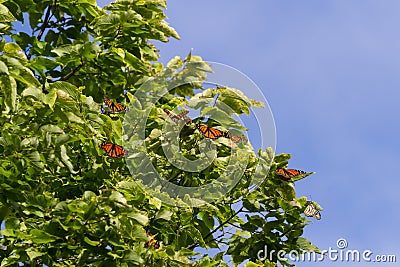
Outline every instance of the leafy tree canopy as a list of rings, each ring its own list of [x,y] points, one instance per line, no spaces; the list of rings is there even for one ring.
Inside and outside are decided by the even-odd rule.
[[[168,162],[160,140],[168,139],[169,131],[164,135],[162,130],[168,115],[162,109],[173,110],[185,106],[201,110],[202,115],[216,115],[220,123],[209,121],[209,126],[228,132],[230,125],[239,130],[246,129],[232,119],[232,115],[249,114],[250,108],[261,108],[262,103],[249,99],[236,89],[225,87],[203,87],[207,72],[211,72],[210,66],[199,57],[190,54],[184,60],[177,56],[165,66],[158,62],[158,52],[152,41],[156,40],[166,42],[171,38],[179,39],[179,35],[165,21],[166,0],[117,0],[104,8],[98,7],[95,0],[2,0],[0,4],[0,125],[0,219],[5,225],[0,243],[0,266],[227,266],[227,259],[236,265],[244,262],[248,266],[276,266],[277,262],[290,266],[290,261],[275,256],[264,261],[257,259],[257,252],[267,245],[270,250],[298,251],[319,250],[301,236],[308,220],[301,216],[307,201],[305,197],[297,198],[292,183],[277,178],[273,172],[278,168],[287,166],[290,157],[287,153],[275,156],[271,148],[262,148],[256,154],[248,141],[236,145],[241,158],[247,159],[243,176],[233,190],[218,200],[198,207],[180,207],[168,205],[151,195],[136,181],[144,174],[138,160],[131,154],[126,158],[110,158],[99,147],[104,141],[121,144],[124,113],[100,112],[104,98],[112,99],[115,103],[143,105],[136,97],[136,93],[150,80],[156,77],[167,77],[169,81],[177,81],[177,87],[163,93],[151,107],[147,107],[148,116],[144,133],[144,141],[150,161],[158,172],[175,184],[188,187],[203,185],[213,181],[222,174],[232,156],[232,142],[227,137],[208,142],[216,147],[216,156],[209,167],[197,172],[185,172]],[[191,122],[185,125],[178,139],[181,151],[188,159],[196,159],[201,153],[198,143],[205,138]],[[250,179],[257,173],[267,179],[256,189],[250,192]],[[151,96],[162,91],[160,86],[146,89]],[[138,173],[130,171],[126,163],[129,157]],[[24,31],[16,31],[17,22],[22,23]],[[205,253],[212,249],[219,251],[210,256]],[[135,124],[124,130],[135,131]]]

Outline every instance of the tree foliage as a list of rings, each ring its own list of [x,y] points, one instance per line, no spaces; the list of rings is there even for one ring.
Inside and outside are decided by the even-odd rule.
[[[152,41],[167,42],[171,37],[179,39],[179,35],[165,21],[165,0],[118,0],[103,8],[98,7],[95,0],[59,0],[0,0],[0,125],[0,221],[4,222],[0,244],[0,266],[227,266],[227,259],[235,265],[245,262],[249,266],[274,266],[278,261],[288,266],[291,262],[274,257],[261,263],[257,258],[257,252],[267,245],[268,249],[290,251],[318,250],[301,236],[308,220],[301,216],[307,201],[305,197],[297,198],[293,184],[276,178],[273,170],[287,165],[290,156],[286,154],[274,156],[273,151],[267,147],[254,154],[252,146],[244,142],[238,145],[240,151],[248,160],[243,177],[235,188],[220,200],[198,207],[178,207],[167,205],[143,190],[127,167],[124,158],[114,159],[107,157],[99,147],[103,141],[118,142],[123,136],[122,126],[123,114],[101,114],[102,98],[107,97],[118,103],[134,102],[136,92],[145,82],[161,73],[176,82],[186,78],[186,82],[163,95],[150,110],[145,133],[147,152],[157,170],[174,183],[184,186],[196,186],[208,183],[220,175],[230,158],[231,147],[228,140],[223,138],[213,143],[217,148],[217,156],[210,167],[196,173],[185,173],[169,163],[161,149],[160,138],[169,138],[162,135],[162,128],[167,117],[163,110],[186,106],[201,110],[201,115],[217,115],[221,124],[212,126],[245,130],[230,117],[249,113],[249,109],[262,107],[262,103],[249,99],[236,89],[224,87],[204,88],[202,82],[211,69],[200,57],[191,55],[184,59],[176,57],[165,66],[158,62],[158,52]],[[199,154],[197,143],[204,138],[192,125],[186,125],[180,136],[180,147],[187,158],[196,159]],[[250,191],[250,180],[260,163],[263,168],[260,172],[266,179],[256,190]],[[212,256],[207,255],[207,250],[218,249],[218,253]],[[156,87],[148,91],[156,93]]]

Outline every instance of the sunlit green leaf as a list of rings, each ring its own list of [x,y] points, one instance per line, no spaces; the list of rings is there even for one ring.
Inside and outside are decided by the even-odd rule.
[[[96,246],[100,243],[99,241],[95,241],[91,240],[87,237],[84,237],[84,242],[90,245],[91,246]]]
[[[38,229],[33,229],[29,232],[30,234],[33,242],[42,244],[49,243],[56,241],[59,238],[46,232]]]
[[[0,61],[0,76],[1,74],[5,74],[7,75],[9,74],[7,65],[2,61]]]
[[[149,220],[148,217],[142,214],[138,213],[132,213],[134,214],[129,214],[128,217],[133,219],[137,221],[139,224],[143,225],[143,226],[147,224]]]

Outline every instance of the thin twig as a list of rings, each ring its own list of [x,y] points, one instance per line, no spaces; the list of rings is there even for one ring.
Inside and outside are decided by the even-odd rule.
[[[59,81],[65,81],[69,79],[71,77],[78,71],[83,67],[84,63],[85,62],[81,62],[78,66],[64,76],[59,79]]]
[[[204,237],[203,240],[205,240],[209,237],[211,236],[232,219],[242,211],[243,207],[243,205],[239,210],[230,216],[227,220],[222,223],[216,228]],[[199,245],[198,244],[197,242],[187,247],[187,249],[192,249]]]
[[[50,4],[47,9],[44,21],[40,29],[39,33],[37,37],[37,38],[40,42],[41,37],[42,37],[47,26],[49,22],[50,17],[50,13],[53,6],[53,4]]]
[[[236,228],[241,229],[240,226],[234,224],[230,222],[228,222],[229,226],[230,224],[231,226]]]
[[[208,244],[213,241],[223,242],[216,239],[218,239],[226,235],[226,233],[224,233],[220,235],[219,236],[209,240],[209,241],[206,242],[206,244]]]
[[[54,0],[54,3],[49,5],[46,12],[45,17],[45,18],[42,25],[41,26],[39,33],[37,37],[38,41],[40,41],[48,24],[50,20],[53,15],[53,13],[50,17],[51,11],[51,10],[56,3],[56,0]],[[27,57],[29,61],[30,57],[31,59],[32,54],[29,53]]]

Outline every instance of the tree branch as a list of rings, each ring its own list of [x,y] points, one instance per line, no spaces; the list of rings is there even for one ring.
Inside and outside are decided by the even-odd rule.
[[[216,228],[204,237],[203,240],[205,240],[209,237],[211,236],[226,224],[243,210],[243,205],[239,210],[230,216],[227,220],[223,222]],[[192,249],[198,246],[198,244],[197,242],[187,247],[187,249]]]
[[[50,16],[51,10],[56,4],[56,1],[58,0],[54,0],[53,4],[50,4],[47,9],[43,23],[41,26],[39,33],[37,37],[38,41],[41,39],[48,24],[50,20],[53,15]],[[31,58],[32,54],[29,53],[27,57],[28,61]]]
[[[81,62],[78,66],[68,73],[59,79],[59,81],[65,81],[69,79],[71,77],[78,71],[83,67],[84,63],[85,62]]]
[[[45,30],[49,22],[50,18],[50,13],[53,6],[53,4],[50,4],[47,9],[44,21],[40,29],[39,33],[37,37],[38,40],[40,41],[41,38],[44,33]]]

